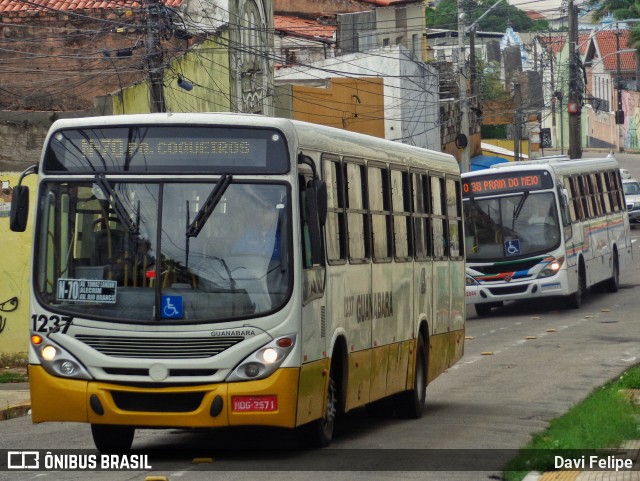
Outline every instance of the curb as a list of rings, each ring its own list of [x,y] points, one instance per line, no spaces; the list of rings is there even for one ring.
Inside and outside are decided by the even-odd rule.
[[[0,421],[3,421],[16,418],[25,416],[30,414],[31,408],[31,404],[23,404],[9,407],[5,409],[0,410]]]

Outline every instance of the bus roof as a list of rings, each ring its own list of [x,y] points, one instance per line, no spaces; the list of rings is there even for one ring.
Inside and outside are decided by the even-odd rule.
[[[585,159],[566,159],[560,155],[548,158],[543,158],[525,161],[512,162],[496,164],[490,168],[478,171],[463,173],[463,177],[481,176],[494,174],[498,171],[512,170],[513,171],[539,169],[551,171],[556,175],[568,175],[620,168],[614,156],[609,156],[601,158]]]
[[[260,128],[275,128],[280,130],[289,138],[294,138],[300,147],[342,155],[348,155],[381,161],[395,162],[412,167],[430,168],[449,173],[461,173],[456,159],[452,155],[358,133],[301,121],[254,114],[230,113],[153,113],[151,114],[137,114],[88,117],[73,119],[61,119],[54,122],[50,130],[50,135],[54,130],[81,128],[95,128],[112,126],[143,125],[184,125],[189,124],[203,126],[211,125],[242,126],[252,126]],[[354,150],[353,144],[358,144],[358,149]]]

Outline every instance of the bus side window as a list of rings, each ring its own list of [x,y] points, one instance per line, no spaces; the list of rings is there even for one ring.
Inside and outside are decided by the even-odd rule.
[[[394,243],[395,255],[396,261],[408,261],[413,254],[411,228],[409,184],[408,172],[395,169],[391,171],[392,191],[392,200]]]
[[[443,178],[434,176],[430,178],[431,182],[431,196],[433,220],[432,230],[433,234],[433,253],[434,257],[447,257],[449,252],[447,235],[448,231],[446,224],[446,197]]]
[[[565,227],[570,224],[570,212],[569,207],[570,203],[568,200],[568,190],[563,189],[562,185],[558,184],[556,187],[558,197],[560,206],[560,210],[562,221],[562,225]],[[565,177],[565,181],[567,180]]]
[[[327,188],[327,219],[325,231],[326,231],[327,257],[330,264],[337,264],[346,262],[347,257],[346,226],[344,208],[344,192],[345,188],[344,183],[343,170],[339,158],[328,155],[323,155],[322,159],[323,171],[323,175]]]
[[[461,194],[459,181],[451,179],[446,179],[446,199],[447,209],[448,229],[449,249],[451,257],[458,257],[463,256],[464,250],[464,246],[461,241],[463,229],[462,224]]]
[[[601,194],[602,202],[605,213],[609,213],[612,211],[612,207],[610,199],[609,190],[606,179],[606,173],[601,171],[598,175],[598,181],[599,189]]]
[[[367,177],[368,183],[368,203],[370,208],[372,240],[372,256],[375,261],[379,262],[390,261],[392,254],[390,239],[391,235],[391,220],[389,201],[389,174],[387,169],[383,166],[373,165],[369,164]]]
[[[357,263],[364,263],[369,261],[370,255],[370,232],[368,218],[368,206],[366,205],[368,198],[366,191],[365,169],[363,164],[356,159],[344,162],[345,174],[347,180],[346,189],[347,194],[346,197],[347,203],[346,207],[349,251],[349,261]]]
[[[415,255],[416,259],[425,259],[431,256],[431,232],[429,214],[429,193],[427,177],[425,174],[417,173],[413,173],[412,177],[413,197],[412,195],[413,205],[412,209],[413,215],[413,224]]]
[[[300,197],[301,226],[302,234],[302,243],[303,265],[303,269],[310,269],[316,266],[324,266],[324,253],[323,249],[319,249],[321,253],[322,258],[314,258],[313,253],[313,241],[318,242],[324,247],[323,239],[312,239],[313,231],[311,224],[313,222],[318,222],[317,216],[315,219],[311,207],[311,202],[313,202],[312,195],[316,195],[313,190],[306,187],[311,180],[311,176],[299,175]],[[320,235],[322,238],[322,229],[320,229]]]

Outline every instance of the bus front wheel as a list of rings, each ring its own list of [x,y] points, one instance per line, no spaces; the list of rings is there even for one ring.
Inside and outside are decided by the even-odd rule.
[[[424,339],[422,334],[418,334],[417,347],[413,385],[412,389],[399,393],[396,398],[396,410],[397,416],[401,418],[416,419],[422,417],[426,400],[427,372],[427,353]]]
[[[323,417],[297,428],[296,435],[299,444],[306,447],[312,447],[319,448],[328,446],[332,442],[336,414],[338,403],[338,392],[336,386],[335,371],[332,365],[329,375],[326,403],[325,404],[325,411]]]
[[[135,432],[135,428],[130,426],[105,425],[99,424],[91,424],[91,430],[95,446],[100,452],[107,453],[120,453],[128,451],[131,447]]]
[[[476,313],[478,317],[485,317],[489,315],[490,315],[493,305],[490,303],[476,303],[478,304],[474,304],[474,306]]]
[[[618,292],[619,288],[619,263],[617,253],[614,252],[614,255],[612,263],[612,275],[610,279],[608,279],[605,285],[607,292],[613,293]]]
[[[581,263],[578,272],[578,277],[577,288],[575,292],[567,297],[567,304],[569,308],[577,309],[581,306],[584,295],[586,291],[586,278],[582,264]]]

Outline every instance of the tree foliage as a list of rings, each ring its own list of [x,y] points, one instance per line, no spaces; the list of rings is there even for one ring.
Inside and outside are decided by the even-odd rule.
[[[599,21],[610,14],[616,20],[624,21],[630,19],[636,19],[640,18],[640,0],[588,0],[587,5],[593,9],[593,17],[595,21]],[[631,25],[631,45],[640,52],[640,24],[637,22]]]
[[[496,63],[486,61],[481,58],[476,58],[476,72],[479,97],[484,100],[491,100],[498,101],[510,98],[510,94],[505,88],[504,83],[501,79],[500,65]]]
[[[510,26],[517,32],[526,32],[535,30],[536,23],[527,16],[525,12],[503,1],[478,22],[476,30],[486,31],[503,32]],[[457,29],[458,8],[456,0],[443,0],[434,8],[426,8],[426,23],[429,28]],[[465,23],[468,27],[499,0],[463,0],[463,9],[466,15]]]
[[[624,20],[634,18],[640,18],[640,4],[636,3],[636,0],[588,0],[587,5],[592,9],[594,21],[599,21],[608,15],[612,15],[615,20]]]

